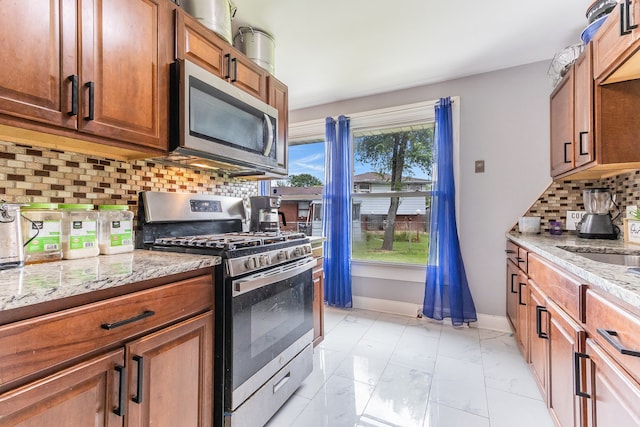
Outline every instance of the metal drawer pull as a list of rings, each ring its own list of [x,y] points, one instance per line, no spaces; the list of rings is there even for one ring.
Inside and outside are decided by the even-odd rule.
[[[640,351],[633,350],[623,347],[619,341],[614,339],[613,337],[618,337],[618,333],[616,331],[603,329],[597,329],[598,333],[621,354],[636,357],[640,357]]]
[[[101,325],[101,328],[108,330],[114,329],[146,318],[155,315],[155,312],[150,310],[145,310],[144,312],[137,316],[127,319],[112,323],[105,323]]]
[[[516,294],[519,292],[515,291],[513,286],[514,284],[514,280],[516,276],[517,278],[517,274],[513,273],[511,273],[511,284],[510,289],[511,293]]]
[[[520,282],[519,284],[518,301],[519,305],[526,306],[527,304],[522,301],[522,296],[523,292],[522,289],[525,285],[526,287],[526,283]]]
[[[137,363],[137,386],[136,395],[132,396],[132,401],[138,404],[141,404],[143,400],[143,357],[137,355],[133,356],[133,360]]]
[[[273,394],[276,394],[291,378],[291,372],[289,372],[273,386]]]
[[[516,257],[517,262],[520,263],[525,262],[525,259],[524,259],[520,257]]]
[[[94,95],[95,89],[95,83],[93,82],[88,82],[84,85],[88,88],[89,92],[89,99],[88,114],[89,115],[84,118],[89,121],[94,120],[94,115],[95,99]]]
[[[125,397],[126,375],[126,367],[119,365],[115,365],[114,370],[119,373],[118,401],[118,407],[113,409],[113,413],[119,416],[124,416],[125,412],[125,404],[126,406]]]
[[[67,78],[72,83],[71,107],[72,107],[71,111],[66,114],[69,116],[76,116],[78,113],[78,88],[79,80],[78,75],[72,75]]]
[[[536,332],[538,337],[542,339],[549,339],[549,337],[547,333],[542,331],[541,316],[542,312],[546,312],[549,311],[545,308],[547,307],[537,305],[536,308]]]
[[[587,393],[580,390],[581,381],[580,366],[580,359],[582,358],[586,359],[590,359],[589,355],[584,353],[574,352],[574,377],[575,395],[580,397],[584,397],[590,399],[591,395]]]

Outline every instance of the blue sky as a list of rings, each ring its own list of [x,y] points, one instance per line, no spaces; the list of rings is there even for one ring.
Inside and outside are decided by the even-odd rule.
[[[297,175],[305,173],[313,175],[324,182],[324,142],[289,146],[289,175]],[[356,175],[363,173],[370,172],[371,168],[364,164],[356,162],[354,166]],[[419,169],[415,169],[413,175],[416,177],[427,179],[427,175]]]

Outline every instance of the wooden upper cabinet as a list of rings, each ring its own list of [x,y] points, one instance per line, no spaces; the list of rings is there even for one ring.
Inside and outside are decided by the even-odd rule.
[[[267,77],[269,73],[234,48],[227,42],[190,15],[180,9],[175,10],[177,59],[187,59],[210,71],[215,75],[227,81],[264,102],[268,102]]]
[[[205,27],[195,18],[183,11],[179,9],[175,11],[176,39],[176,59],[187,59],[208,70],[220,78],[227,78],[226,75],[229,65],[230,57],[226,56],[229,52],[229,44],[221,38],[213,36],[213,33]]]
[[[594,129],[594,110],[593,106],[594,96],[594,84],[592,62],[592,45],[588,44],[585,48],[585,50],[576,61],[574,65],[574,134],[573,139],[574,145],[573,155],[575,168],[589,163],[595,160]]]
[[[72,110],[72,83],[68,78],[77,73],[76,22],[76,0],[53,0],[46,2],[39,0],[4,0],[0,9],[0,28],[2,28],[2,47],[0,51],[0,61],[2,68],[0,75],[0,113],[38,122],[76,129],[76,116],[68,115]]]
[[[626,8],[626,3],[622,3],[616,6],[596,33],[592,41],[594,57],[594,75],[596,79],[603,79],[607,83],[611,83],[640,77],[640,58],[634,59],[628,64],[623,64],[627,58],[627,54],[639,47],[637,42],[640,38],[640,28],[625,30],[624,26],[631,27],[640,23],[640,1],[630,1],[629,19],[621,13]]]
[[[575,70],[573,66],[570,69],[551,94],[550,103],[550,160],[551,176],[554,177],[569,171],[574,168],[573,157],[574,104],[574,90]]]
[[[161,14],[160,0],[81,0],[81,51],[79,127],[81,131],[158,148],[166,148],[166,119],[167,109],[165,100],[168,92],[168,69],[161,64],[159,29]]]
[[[276,172],[286,175],[288,172],[288,87],[272,76],[268,76],[268,103],[278,111],[278,123],[277,142],[278,140],[277,152],[278,168]]]

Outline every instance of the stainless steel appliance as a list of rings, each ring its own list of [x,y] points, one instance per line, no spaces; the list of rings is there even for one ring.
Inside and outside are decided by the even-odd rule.
[[[187,166],[221,169],[238,173],[267,172],[276,168],[278,164],[277,153],[279,144],[284,142],[277,139],[278,114],[277,110],[190,61],[182,60],[171,64],[171,88],[170,156],[162,160]]]
[[[222,265],[216,270],[215,311],[216,333],[215,339],[214,425],[229,427],[258,427],[264,425],[312,371],[313,301],[312,269],[315,264],[308,237],[301,233],[242,232],[242,224],[245,219],[242,199],[207,195],[144,192],[140,194],[138,217],[137,246],[144,249],[215,255],[223,257]]]
[[[286,218],[283,212],[279,212],[278,209],[280,208],[281,200],[280,196],[254,196],[250,198],[251,219],[250,224],[250,231],[267,232],[280,232],[279,221],[281,217],[284,226],[286,226]]]
[[[579,224],[579,231],[578,236],[582,238],[597,239],[617,239],[619,233],[619,229],[613,222],[610,211],[614,208],[618,209],[610,190],[606,188],[596,188],[583,190],[583,201],[586,212]],[[619,214],[619,209],[616,215],[616,219]]]
[[[177,3],[186,11],[201,22],[205,26],[224,38],[227,42],[232,43],[231,34],[232,36],[232,27],[231,22],[235,15],[237,8],[230,0],[181,0]]]
[[[4,201],[0,201],[0,270],[5,269],[23,266],[24,262],[22,231],[20,211],[20,204],[5,203]]]

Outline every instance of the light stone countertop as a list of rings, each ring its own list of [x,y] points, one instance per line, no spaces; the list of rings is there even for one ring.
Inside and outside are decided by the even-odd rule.
[[[594,261],[563,248],[585,252],[618,253],[640,255],[640,245],[627,243],[622,240],[583,239],[571,234],[566,234],[555,236],[548,234],[541,234],[535,235],[510,232],[506,236],[515,243],[531,252],[535,253],[584,280],[584,282],[602,290],[616,297],[630,305],[640,310],[640,275],[629,271],[630,267]]]
[[[211,256],[184,254],[143,250],[136,250],[129,253],[113,255],[101,255],[97,257],[74,260],[68,260],[30,265],[20,268],[9,269],[0,271],[0,311],[26,307],[31,305],[50,302],[56,300],[148,280],[214,266],[221,263],[221,257]]]

